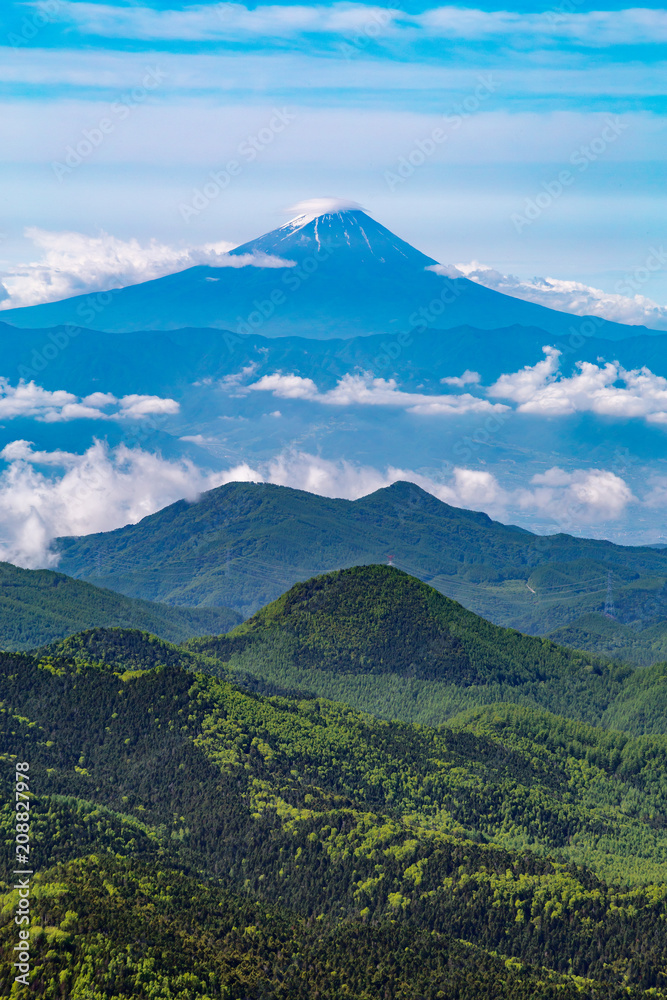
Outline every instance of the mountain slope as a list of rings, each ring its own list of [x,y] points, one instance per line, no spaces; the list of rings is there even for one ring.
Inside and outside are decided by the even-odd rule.
[[[436,730],[379,721],[328,702],[259,698],[174,663],[143,672],[64,658],[0,653],[0,752],[7,763],[29,761],[34,878],[32,895],[35,982],[12,995],[183,1000],[221,996],[269,1000],[320,996],[377,1000],[388,996],[472,1000],[489,995],[501,1000],[663,997],[667,964],[664,923],[667,842],[664,791],[667,774],[667,737],[636,739],[535,712],[498,706]],[[25,769],[0,769],[3,897],[0,924],[0,981],[9,994],[16,944],[13,840],[15,776]],[[123,643],[115,636],[114,658]]]
[[[170,330],[188,326],[213,327],[247,333],[261,331],[265,336],[348,337],[422,329],[449,329],[465,323],[486,330],[515,324],[537,327],[553,335],[565,334],[581,319],[496,292],[464,278],[451,279],[426,269],[437,263],[397,237],[358,209],[303,216],[233,251],[231,257],[247,254],[268,254],[291,261],[290,267],[249,266],[233,267],[198,266],[154,280],[112,291],[104,296],[82,295],[59,302],[3,311],[3,321],[22,328],[51,327],[60,324],[93,325],[105,331]],[[647,332],[645,328],[594,320],[598,336],[615,339]]]
[[[355,501],[325,498],[294,489],[266,484],[232,483],[205,493],[197,503],[178,502],[134,525],[106,533],[56,541],[62,571],[135,597],[191,606],[233,606],[246,617],[273,600],[297,581],[339,568],[385,561],[392,553],[398,566],[483,616],[499,624],[534,633],[547,632],[604,606],[608,571],[612,571],[618,619],[632,623],[667,612],[667,552],[647,547],[628,547],[565,535],[541,536],[493,521],[487,515],[449,506],[413,484],[399,482]]]
[[[636,666],[648,666],[658,661],[667,661],[667,623],[663,620],[641,627],[627,625],[598,613],[584,615],[578,619],[549,633],[549,638],[556,643],[577,649],[586,650],[590,652],[603,651],[605,655]]]
[[[158,633],[166,639],[174,641],[220,629],[225,631],[239,620],[239,614],[227,608],[203,609],[174,607],[131,598],[49,570],[27,570],[5,563],[0,563],[0,648],[14,650],[29,649],[93,626],[133,627]]]

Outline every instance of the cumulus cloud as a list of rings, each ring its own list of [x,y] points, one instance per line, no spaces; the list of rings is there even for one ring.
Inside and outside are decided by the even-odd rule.
[[[489,396],[511,400],[518,404],[518,412],[548,415],[567,415],[579,412],[591,412],[599,415],[623,418],[642,418],[651,423],[667,424],[667,379],[656,375],[646,367],[627,371],[617,362],[600,363],[578,362],[575,373],[567,378],[559,373],[560,352],[552,347],[544,346],[545,359],[532,366],[527,366],[515,373],[502,375],[488,390]]]
[[[565,529],[575,523],[591,524],[616,520],[623,515],[628,504],[636,500],[628,484],[620,477],[608,470],[593,469],[589,470],[578,470],[568,473],[557,466],[542,474],[535,475],[531,480],[532,489],[519,489],[515,498],[520,508],[548,514],[554,520]]]
[[[20,417],[30,417],[46,423],[63,422],[78,419],[108,420],[113,419],[141,419],[150,415],[172,415],[179,412],[179,405],[175,400],[151,395],[133,394],[118,398],[109,393],[95,392],[81,399],[66,390],[48,390],[31,382],[20,381],[16,386],[11,385],[8,379],[0,376],[0,419],[8,420]]]
[[[599,318],[630,325],[646,325],[649,329],[667,330],[667,308],[638,293],[632,294],[633,288],[646,284],[652,273],[664,266],[665,251],[660,248],[650,253],[647,266],[638,268],[618,284],[619,292],[611,293],[577,282],[548,277],[535,277],[531,279],[522,279],[513,275],[507,275],[476,261],[454,265],[432,265],[428,269],[447,277],[465,277],[487,287],[511,296],[561,311],[581,316],[595,316]]]
[[[176,247],[154,240],[144,244],[136,239],[123,240],[103,232],[96,236],[73,232],[52,232],[30,226],[25,232],[40,253],[40,258],[36,261],[14,267],[0,275],[0,310],[60,300],[74,295],[108,290],[158,278],[197,265],[207,265],[215,267],[290,267],[292,263],[267,254],[228,254],[234,245],[223,241],[196,246]]]
[[[391,466],[383,470],[342,460],[334,461],[296,450],[283,453],[255,470],[253,474],[264,481],[286,485],[327,496],[355,499],[398,481],[412,482],[452,506],[483,511],[499,519],[507,519],[509,510],[548,517],[559,530],[577,530],[582,527],[607,524],[623,517],[629,504],[639,502],[623,479],[609,470],[595,469],[566,471],[556,467],[533,477],[528,485],[510,489],[502,485],[489,470],[454,467],[443,482],[411,469]],[[667,495],[667,478],[661,488]]]
[[[175,400],[151,395],[131,394],[121,398],[118,402],[119,406],[118,417],[124,417],[138,419],[151,415],[170,415],[179,412],[179,405]]]
[[[320,495],[354,500],[399,481],[412,482],[446,502],[456,506],[501,512],[509,497],[490,472],[455,467],[447,483],[439,482],[414,470],[392,466],[383,470],[342,460],[332,461],[319,456],[297,450],[289,450],[268,461],[255,472],[263,481],[305,490]]]
[[[443,415],[504,411],[509,408],[502,404],[492,404],[469,394],[431,395],[401,391],[394,379],[375,378],[369,373],[344,375],[333,389],[321,392],[313,380],[293,374],[272,373],[247,386],[247,391],[269,391],[277,398],[306,400],[334,406],[381,406],[401,408],[413,413],[427,415]]]

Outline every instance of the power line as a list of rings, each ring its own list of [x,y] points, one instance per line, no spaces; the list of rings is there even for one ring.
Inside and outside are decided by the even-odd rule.
[[[612,572],[609,570],[607,581],[607,591],[604,610],[604,615],[611,619],[615,619],[615,611],[613,598],[612,581]]]

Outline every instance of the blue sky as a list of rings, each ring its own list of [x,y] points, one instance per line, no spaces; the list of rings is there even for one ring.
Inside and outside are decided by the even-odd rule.
[[[523,277],[543,275],[582,281],[608,290],[639,266],[662,236],[665,129],[664,66],[667,14],[653,3],[630,9],[619,3],[588,4],[565,0],[546,10],[517,2],[449,7],[415,2],[394,7],[353,3],[281,5],[76,2],[47,0],[40,3],[4,3],[0,28],[0,99],[2,107],[0,256],[11,264],[31,258],[25,227],[95,234],[102,229],[118,238],[156,239],[179,246],[218,241],[241,242],[283,222],[286,207],[307,197],[331,195],[355,199],[402,236],[443,262],[477,260]],[[248,137],[258,143],[257,155],[208,211],[184,224],[177,207],[237,154]],[[99,144],[72,170],[57,177],[55,166],[103,121],[110,123]],[[556,191],[564,169],[573,179],[528,226],[515,222],[543,192]],[[288,127],[265,143],[257,139],[278,107],[294,116]],[[392,186],[391,177],[416,148],[427,149],[423,165]],[[667,299],[665,271],[653,275],[643,294],[663,305]],[[430,135],[442,125],[447,138],[429,153]]]

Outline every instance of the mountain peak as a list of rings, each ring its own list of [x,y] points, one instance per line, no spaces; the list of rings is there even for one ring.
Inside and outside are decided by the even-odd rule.
[[[391,273],[390,285],[405,279],[406,267],[410,269],[413,276],[422,276],[425,268],[436,263],[433,259],[420,252],[369,216],[356,202],[332,198],[319,198],[302,202],[292,208],[300,213],[278,228],[231,251],[231,255],[248,254],[269,254],[301,264],[305,258],[315,258],[317,265],[326,261],[328,269],[337,285],[339,280],[349,284],[349,267],[353,267],[356,275],[362,267],[380,268],[385,276]]]

